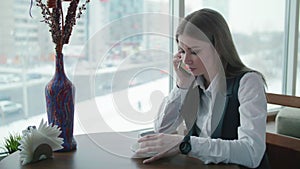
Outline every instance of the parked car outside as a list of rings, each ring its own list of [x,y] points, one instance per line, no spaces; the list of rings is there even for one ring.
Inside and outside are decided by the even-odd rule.
[[[13,102],[9,100],[4,100],[0,101],[0,113],[3,115],[1,116],[10,114],[15,113],[19,113],[21,112],[23,108],[21,104]]]
[[[37,73],[28,73],[26,76],[26,80],[30,80],[43,78],[42,77],[42,75]]]
[[[20,76],[19,76],[15,74],[0,74],[0,84],[6,84],[11,83],[20,82],[21,80]]]

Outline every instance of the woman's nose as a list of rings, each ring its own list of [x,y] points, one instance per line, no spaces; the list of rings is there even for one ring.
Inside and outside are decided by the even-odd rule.
[[[183,60],[182,61],[186,64],[191,64],[192,61],[190,56],[192,55],[188,52],[186,52],[183,56]]]

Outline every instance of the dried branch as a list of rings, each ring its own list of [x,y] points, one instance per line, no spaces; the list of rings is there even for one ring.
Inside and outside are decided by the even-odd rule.
[[[86,0],[85,3],[82,4],[79,8],[79,10],[76,18],[80,18],[82,14],[83,11],[86,10],[87,3],[91,2],[89,1],[91,0]]]
[[[57,0],[47,0],[47,4],[48,8],[57,8]]]
[[[91,0],[86,0],[84,4],[78,8],[79,11],[76,17],[76,12],[78,7],[79,1],[80,0],[47,0],[47,5],[46,5],[41,1],[43,0],[34,0],[36,1],[36,5],[42,9],[41,13],[43,18],[42,22],[44,22],[49,25],[49,33],[50,31],[52,36],[52,40],[56,45],[56,51],[57,53],[61,53],[64,44],[68,44],[73,28],[73,27],[76,23],[76,18],[77,18],[80,18],[80,14],[81,16],[83,10],[86,10],[86,6],[90,1]],[[62,1],[69,1],[70,3],[67,13],[65,23],[64,22],[62,5]],[[30,17],[31,15],[31,7],[30,8]],[[31,1],[31,5],[32,7],[32,0]],[[52,12],[49,10],[52,9]]]
[[[51,16],[52,14],[47,6],[43,3],[42,2],[41,0],[36,0],[37,4],[36,5],[42,9],[41,13],[43,18],[45,19],[41,21],[44,22],[49,25],[50,28],[52,23],[51,20]]]
[[[80,0],[72,0],[68,9],[68,12],[66,18],[66,22],[64,26],[64,33],[63,40],[63,44],[67,44],[69,43],[69,39],[71,35],[73,26],[76,24],[76,11],[79,1]]]
[[[50,31],[52,35],[52,39],[53,41],[57,46],[56,45],[57,51],[58,53],[61,48],[62,50],[61,37],[62,37],[60,23],[60,9],[56,8],[54,8],[53,11],[51,19],[53,24],[51,26]],[[58,46],[59,44],[59,48]]]

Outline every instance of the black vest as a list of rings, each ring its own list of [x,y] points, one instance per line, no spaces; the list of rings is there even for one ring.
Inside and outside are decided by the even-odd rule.
[[[238,98],[238,92],[240,79],[242,78],[245,73],[243,73],[233,78],[227,78],[226,83],[227,81],[227,93],[224,111],[223,119],[219,124],[219,125],[216,130],[220,129],[219,134],[213,133],[211,137],[214,138],[220,138],[226,140],[231,140],[238,139],[238,134],[237,130],[240,125],[240,116],[238,108],[239,108],[240,104]],[[260,164],[257,168],[258,169],[270,169],[270,167],[267,156],[266,151]]]

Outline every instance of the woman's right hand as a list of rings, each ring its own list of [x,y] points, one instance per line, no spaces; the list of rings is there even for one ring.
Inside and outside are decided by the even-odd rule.
[[[180,70],[179,65],[181,61],[182,63],[182,59],[181,54],[179,51],[178,54],[177,52],[173,58],[173,63],[174,69],[176,73],[177,77],[176,79],[176,83],[179,88],[185,89],[189,88],[192,82],[195,78],[193,75],[189,74],[186,73],[188,72],[182,72],[184,71]]]

